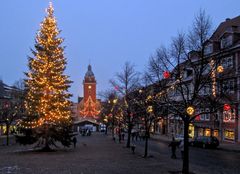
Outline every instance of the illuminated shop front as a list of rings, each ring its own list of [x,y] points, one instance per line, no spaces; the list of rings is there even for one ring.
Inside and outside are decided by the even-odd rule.
[[[229,109],[231,110],[223,111],[223,122],[228,123],[234,123],[235,121],[236,110],[234,109]]]
[[[211,136],[211,130],[208,128],[206,128],[204,132],[204,135],[207,136]]]
[[[166,119],[161,118],[158,120],[159,121],[155,123],[155,131],[156,133],[165,134],[167,133],[166,128],[167,128],[166,125],[167,124],[166,121],[167,123]]]
[[[194,138],[194,125],[193,124],[189,124],[189,136],[190,138]]]
[[[219,130],[214,130],[213,132],[213,136],[217,137],[218,139],[219,137]]]
[[[0,135],[6,135],[7,128],[6,125],[0,125]],[[16,126],[14,125],[10,125],[9,130],[10,135],[11,133],[15,133],[16,131]]]
[[[225,140],[229,140],[234,141],[235,139],[235,134],[233,130],[226,130],[228,129],[224,130],[224,138]]]

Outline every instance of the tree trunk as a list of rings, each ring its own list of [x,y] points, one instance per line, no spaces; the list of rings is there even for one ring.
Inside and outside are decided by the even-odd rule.
[[[126,147],[129,148],[130,148],[131,140],[131,125],[130,120],[129,118],[128,129],[128,134],[127,143]]]
[[[113,120],[112,127],[112,138],[114,141],[115,136],[114,138],[114,122]]]
[[[106,126],[105,133],[106,136],[108,132],[108,126]]]
[[[130,115],[130,111],[128,110],[127,109],[127,113],[128,125],[128,134],[126,147],[129,148],[130,148],[131,140],[131,133],[132,127]]]
[[[189,122],[189,120],[185,120],[184,123],[184,149],[183,164],[182,173],[185,174],[189,174],[189,148],[188,143],[189,145],[188,138]]]
[[[146,132],[145,137],[145,146],[144,157],[145,159],[148,155],[148,142],[149,136],[149,132]]]
[[[49,128],[47,124],[45,126],[45,138],[44,136],[45,141],[45,145],[42,150],[43,151],[47,152],[51,151],[51,149],[49,143]]]
[[[6,125],[6,144],[8,147],[9,143],[9,130],[10,126],[7,122]]]

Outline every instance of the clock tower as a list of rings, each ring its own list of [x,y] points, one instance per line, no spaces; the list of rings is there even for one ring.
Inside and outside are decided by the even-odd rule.
[[[88,65],[88,70],[85,75],[83,82],[84,98],[84,103],[86,103],[89,98],[90,97],[95,104],[96,102],[96,82],[94,74],[92,71],[92,69],[91,65]]]
[[[100,102],[97,100],[96,95],[96,81],[91,65],[88,65],[88,69],[84,77],[83,84],[83,97],[80,102],[78,107],[79,113],[81,119],[94,120],[96,120],[98,117],[99,112],[100,114]]]

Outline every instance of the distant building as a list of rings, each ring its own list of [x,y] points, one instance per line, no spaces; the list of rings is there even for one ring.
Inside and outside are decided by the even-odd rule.
[[[74,122],[75,126],[75,130],[79,130],[80,129],[86,127],[93,129],[93,131],[97,129],[98,124],[97,119],[98,121],[98,116],[100,112],[101,108],[100,99],[99,101],[96,97],[96,86],[97,84],[91,65],[88,65],[88,69],[84,77],[83,84],[83,97],[79,97],[78,99],[78,103],[73,106]]]
[[[10,122],[10,132],[15,131],[16,129],[16,124],[17,120],[21,118],[23,115],[23,110],[19,108],[22,107],[23,107],[23,99],[24,91],[14,86],[10,86],[4,83],[0,79],[0,136],[4,134],[6,134],[6,120],[8,119]],[[19,111],[17,114],[18,115],[13,115],[12,110],[13,112],[13,108],[15,108],[18,107]]]

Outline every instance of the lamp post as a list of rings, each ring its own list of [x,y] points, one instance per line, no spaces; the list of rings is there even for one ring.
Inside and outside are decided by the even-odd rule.
[[[115,98],[111,100],[108,100],[108,103],[111,104],[112,104],[111,113],[110,114],[112,117],[112,137],[114,141],[115,139],[114,133],[115,121],[115,115],[114,111],[116,103],[117,103],[117,99]]]
[[[103,120],[105,124],[106,128],[105,126],[105,134],[107,135],[108,124],[108,120],[106,115],[105,118]]]

